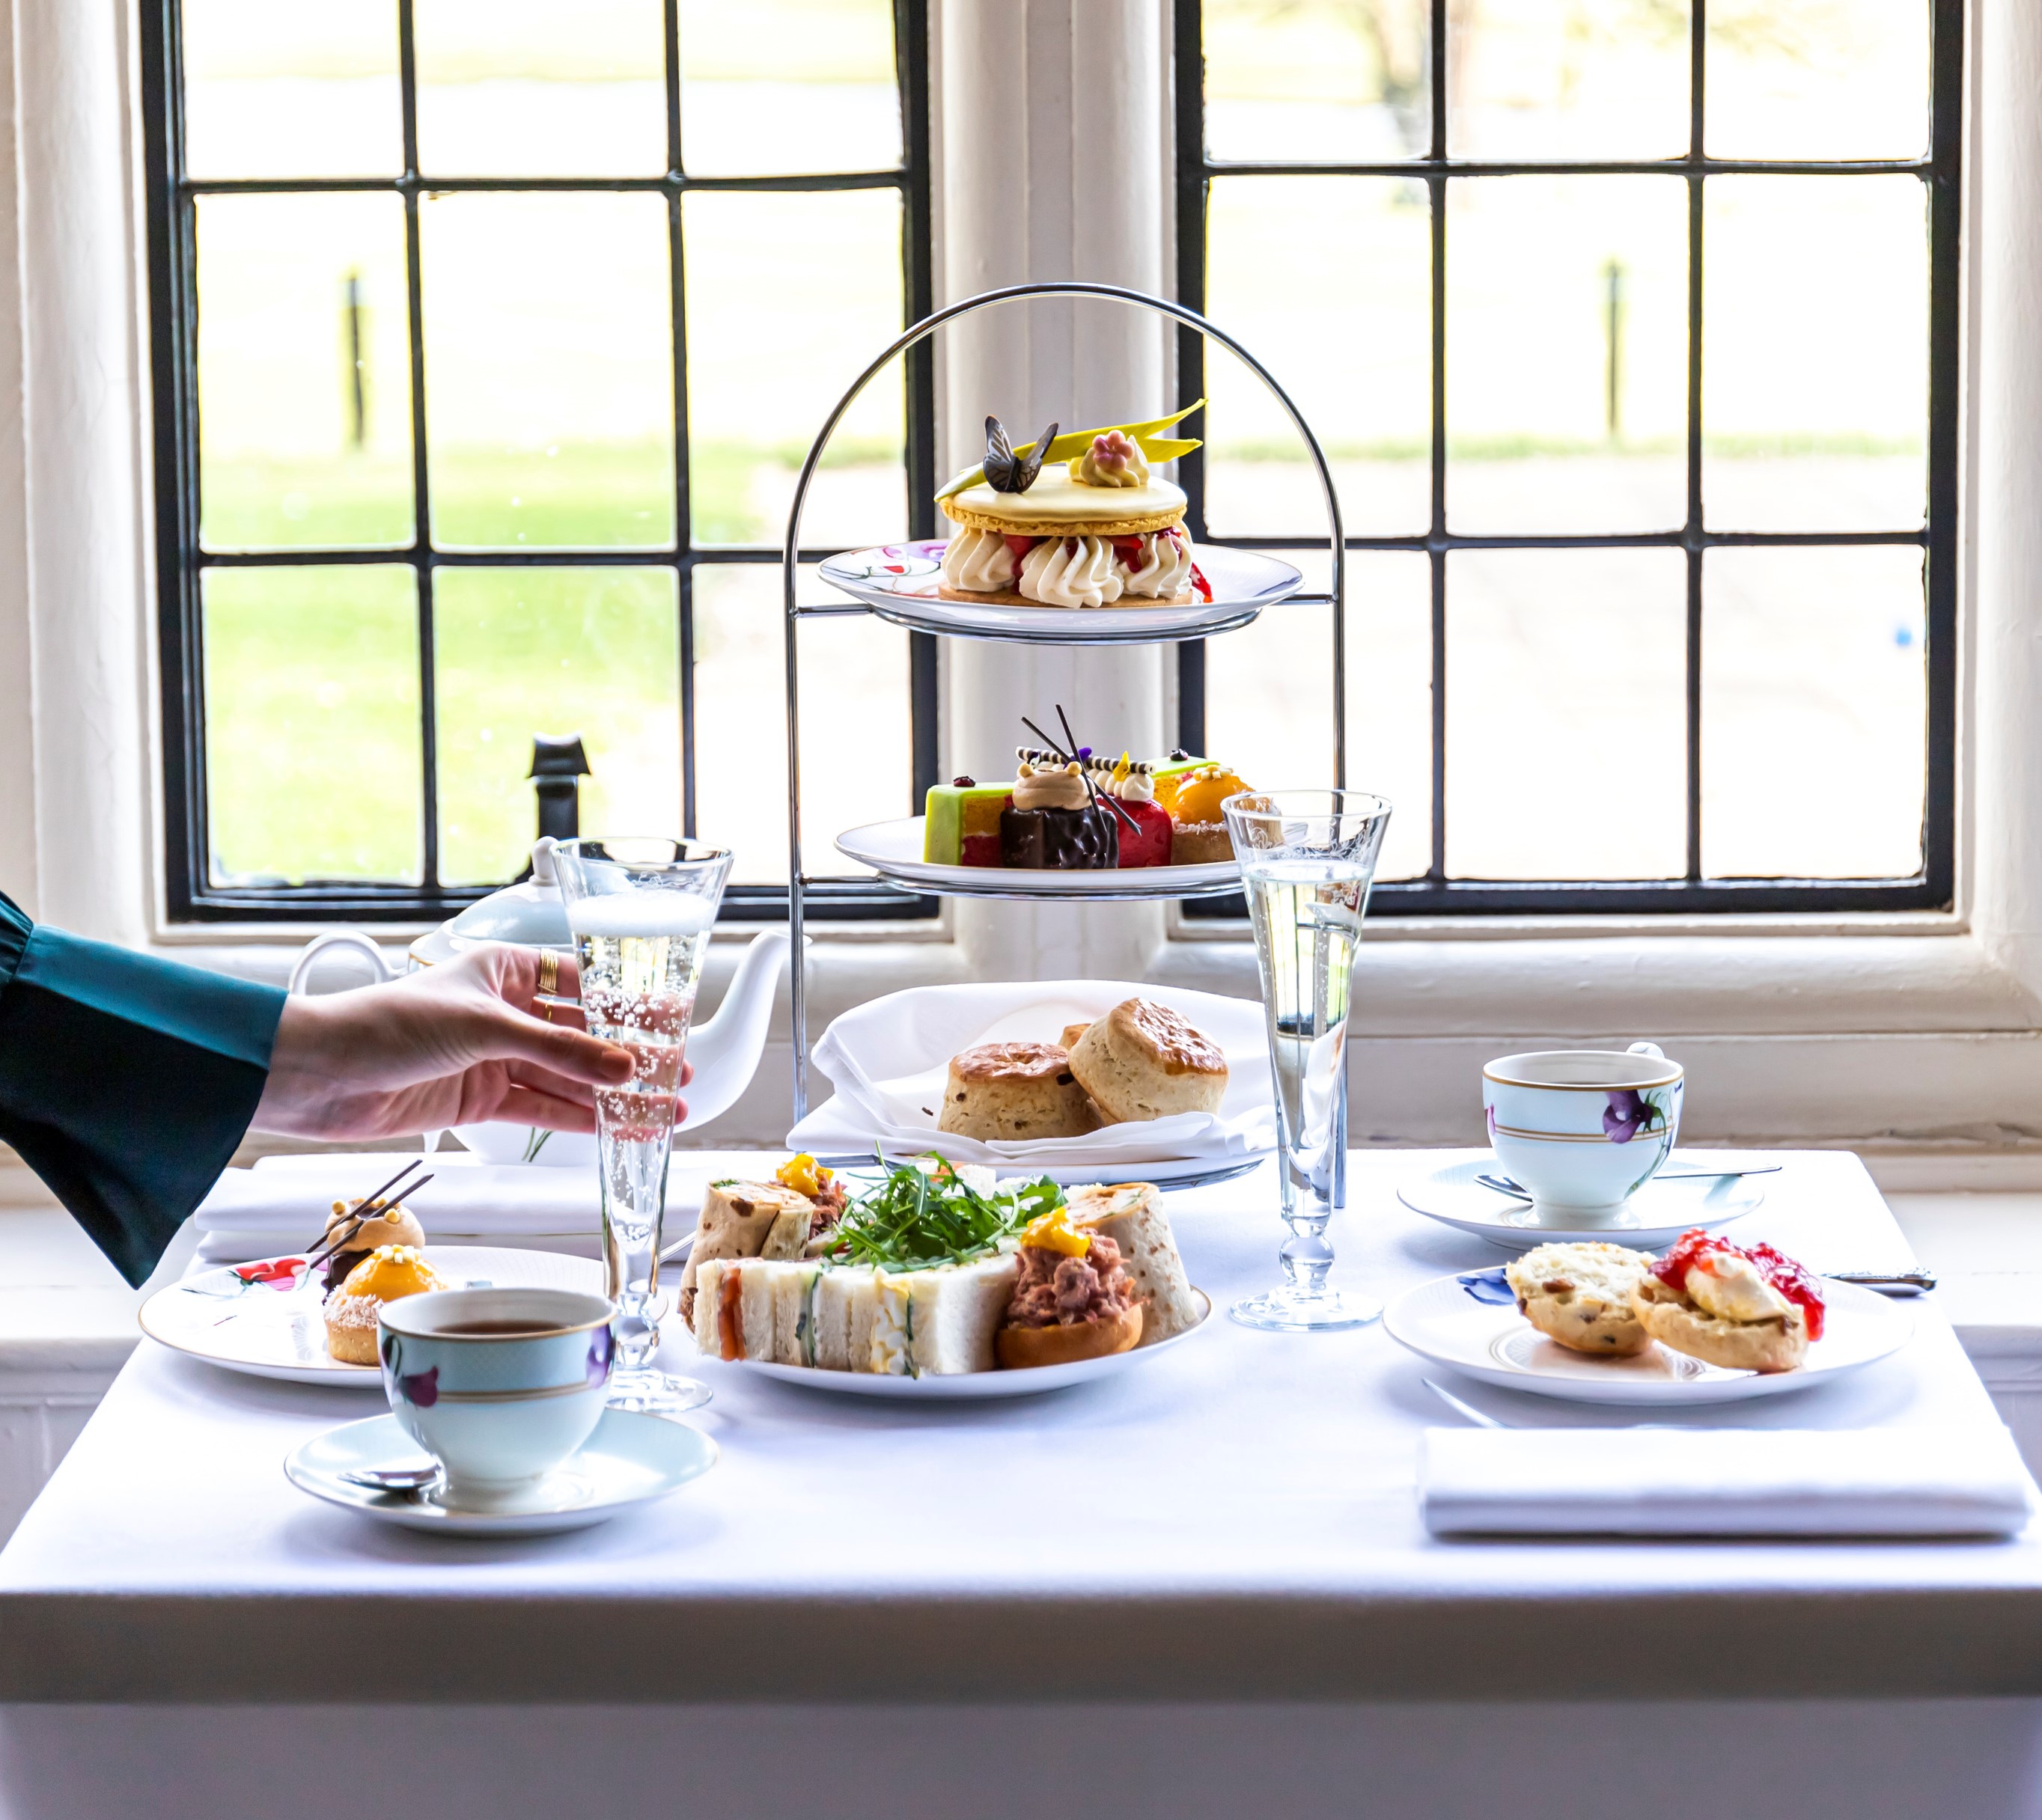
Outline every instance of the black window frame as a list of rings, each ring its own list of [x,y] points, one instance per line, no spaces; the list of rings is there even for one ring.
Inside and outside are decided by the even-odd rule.
[[[388,0],[397,16],[403,170],[397,177],[191,180],[185,174],[180,0],[143,0],[140,33],[167,911],[172,922],[412,921],[442,920],[495,887],[439,884],[433,623],[434,576],[442,568],[670,568],[678,581],[683,832],[695,835],[693,574],[698,565],[780,563],[778,545],[695,545],[690,526],[682,197],[691,191],[775,193],[893,189],[901,194],[904,327],[930,313],[933,298],[928,0],[892,0],[903,130],[903,162],[894,170],[793,176],[690,178],[682,166],[679,0],[663,0],[667,168],[657,176],[557,178],[426,176],[419,169],[413,0]],[[433,547],[430,514],[419,204],[424,194],[484,193],[653,193],[667,200],[672,299],[675,542],[668,549],[442,550]],[[200,545],[196,200],[201,194],[396,193],[405,208],[415,532],[409,548],[324,548],[208,552]],[[297,886],[221,887],[209,877],[201,584],[205,569],[367,564],[411,566],[417,575],[423,825],[423,880],[417,885],[323,880]],[[934,535],[935,386],[932,351],[925,342],[906,355],[906,476],[910,536]],[[936,640],[908,634],[912,810],[938,775]],[[807,914],[821,918],[897,920],[936,915],[935,901],[849,879],[809,886]],[[727,916],[780,920],[788,913],[785,885],[734,885],[725,894]],[[804,548],[805,562],[833,552]]]
[[[1429,147],[1423,157],[1376,163],[1213,159],[1205,141],[1202,0],[1175,0],[1177,296],[1191,309],[1205,309],[1207,198],[1212,179],[1264,176],[1394,177],[1425,185],[1431,215],[1431,523],[1422,534],[1346,537],[1348,551],[1399,550],[1426,553],[1431,570],[1432,793],[1429,868],[1421,879],[1378,882],[1370,900],[1377,916],[1722,914],[1945,910],[1954,890],[1960,399],[1960,187],[1964,13],[1963,0],[1931,0],[1930,124],[1927,155],[1913,159],[1836,161],[1718,159],[1704,150],[1707,0],[1691,0],[1689,146],[1684,155],[1668,159],[1543,162],[1451,159],[1447,153],[1447,0],[1428,0]],[[1678,530],[1649,533],[1472,535],[1450,532],[1446,513],[1446,187],[1452,178],[1518,175],[1674,174],[1687,179],[1688,273],[1685,522]],[[1813,175],[1842,182],[1861,175],[1914,174],[1926,185],[1929,237],[1927,489],[1924,526],[1917,532],[1712,532],[1703,521],[1702,339],[1704,185],[1713,175]],[[1685,553],[1686,873],[1681,878],[1611,881],[1456,881],[1446,872],[1447,556],[1455,549],[1672,548]],[[1711,548],[1918,545],[1925,555],[1925,751],[1922,868],[1906,879],[1706,878],[1701,870],[1703,563]],[[1191,751],[1204,749],[1207,654],[1202,641],[1179,647],[1179,741]],[[1193,535],[1207,541],[1264,549],[1324,547],[1325,537],[1210,537],[1206,530],[1203,451],[1180,463]],[[1203,393],[1204,342],[1187,329],[1177,338],[1181,404]],[[1187,904],[1191,918],[1241,918],[1245,904],[1239,897]],[[1356,568],[1348,565],[1348,612],[1355,611]]]

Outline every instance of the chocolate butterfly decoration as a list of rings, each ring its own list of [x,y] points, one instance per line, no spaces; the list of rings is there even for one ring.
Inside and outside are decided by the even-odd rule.
[[[983,470],[987,481],[996,492],[1017,494],[1025,493],[1039,476],[1046,449],[1057,434],[1059,426],[1053,422],[1037,441],[1026,457],[1015,456],[1004,428],[997,416],[988,415],[986,419],[987,448]]]

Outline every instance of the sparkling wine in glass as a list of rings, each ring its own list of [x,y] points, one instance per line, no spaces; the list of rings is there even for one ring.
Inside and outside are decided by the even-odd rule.
[[[660,1258],[667,1179],[687,1034],[705,954],[732,858],[728,852],[670,840],[614,839],[567,842],[555,851],[579,965],[581,1006],[590,1031],[629,1050],[636,1065],[628,1081],[595,1092],[606,1291],[616,1303],[617,1366],[611,1383],[612,1406],[667,1414],[708,1401],[706,1386],[652,1368],[660,1337]]]
[[[1381,1314],[1380,1302],[1326,1286],[1334,1256],[1324,1231],[1332,1213],[1344,1205],[1347,1142],[1347,1043],[1354,959],[1390,805],[1379,797],[1348,790],[1245,792],[1222,805],[1241,870],[1256,939],[1279,1125],[1281,1207],[1291,1234],[1279,1254],[1286,1280],[1276,1288],[1233,1305],[1230,1316],[1244,1325],[1292,1332],[1363,1325]]]

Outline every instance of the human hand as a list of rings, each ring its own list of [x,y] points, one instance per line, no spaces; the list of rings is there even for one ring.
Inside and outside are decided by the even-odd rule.
[[[387,984],[287,1000],[277,1028],[268,1080],[252,1127],[274,1134],[329,1140],[389,1138],[491,1121],[586,1134],[595,1130],[594,1090],[627,1081],[633,1067],[629,1050],[587,1034],[578,1008],[535,1004],[541,957],[534,950],[492,944]],[[559,958],[557,992],[572,997],[579,986],[576,962]]]

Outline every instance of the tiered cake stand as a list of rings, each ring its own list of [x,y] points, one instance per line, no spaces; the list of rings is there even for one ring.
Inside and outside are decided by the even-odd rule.
[[[799,473],[790,510],[783,556],[788,819],[794,1119],[808,1114],[809,1055],[805,943],[805,893],[819,880],[804,871],[801,842],[797,637],[802,619],[870,613],[906,626],[945,636],[1027,644],[1151,644],[1201,638],[1246,626],[1275,600],[1331,606],[1335,785],[1345,786],[1344,540],[1339,505],[1321,445],[1294,403],[1267,369],[1240,343],[1197,313],[1170,300],[1126,288],[1068,281],[990,290],[938,311],[914,324],[874,358],[839,399],[814,440]],[[960,612],[881,593],[839,603],[800,606],[796,597],[801,514],[823,452],[847,411],[871,380],[895,358],[952,320],[993,306],[1032,297],[1090,297],[1115,300],[1170,318],[1230,350],[1252,371],[1282,406],[1304,443],[1320,480],[1329,523],[1329,593],[1298,593],[1295,583],[1229,600],[1217,579],[1210,606],[1164,614],[1140,610],[1103,609],[1078,614],[1024,608]],[[1031,874],[980,870],[971,880],[935,878],[919,866],[890,873],[883,857],[870,859],[882,881],[908,893],[1072,900],[1183,899],[1225,894],[1239,889],[1238,878],[1206,868],[1133,869],[1107,885],[1047,890]],[[1214,567],[1223,568],[1229,552],[1215,547]]]

